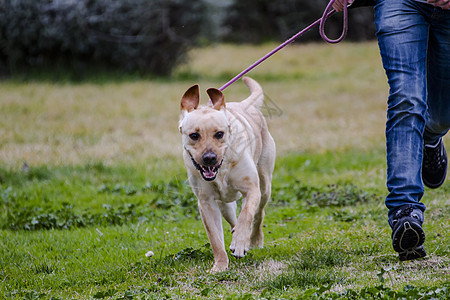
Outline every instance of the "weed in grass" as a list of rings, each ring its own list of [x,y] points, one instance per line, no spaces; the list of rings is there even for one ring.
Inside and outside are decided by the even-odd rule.
[[[287,183],[282,183],[279,185],[274,185],[272,193],[273,195],[273,204],[277,206],[286,206],[299,201],[306,207],[311,209],[327,207],[339,207],[365,204],[369,202],[381,201],[381,198],[373,194],[371,194],[359,188],[353,184],[340,185],[336,184],[327,185],[325,188],[320,188],[306,185],[298,180]]]
[[[82,169],[44,171],[45,176],[34,176],[29,177],[21,171],[11,172],[0,169],[3,174],[8,174],[8,181],[0,185],[0,205],[4,208],[0,222],[0,228],[7,228],[15,230],[66,229],[90,226],[117,225],[147,220],[155,215],[158,210],[168,210],[173,209],[173,213],[168,217],[175,218],[183,216],[198,218],[197,202],[189,186],[184,182],[174,179],[168,182],[158,181],[148,181],[140,187],[134,184],[113,183],[103,183],[96,189],[99,195],[121,199],[122,204],[114,204],[103,203],[97,210],[90,207],[82,210],[74,204],[71,198],[95,198],[96,194],[92,195],[92,189],[85,190],[77,188],[78,184],[87,185],[83,183],[85,174],[90,176],[109,177],[115,176],[113,172],[102,165],[89,166]],[[81,174],[77,181],[68,181],[71,175],[58,173],[71,171]],[[33,167],[29,169],[32,174],[41,174],[41,172],[35,172]],[[123,203],[123,197],[127,198],[131,202]],[[47,183],[42,184],[43,177]],[[67,196],[68,190],[73,194]],[[92,169],[96,170],[92,176]]]
[[[314,286],[327,285],[331,285],[340,283],[344,283],[344,276],[333,271],[327,270],[314,270],[314,273],[310,270],[302,270],[292,269],[278,276],[274,279],[268,282],[264,282],[263,286],[268,286],[272,290],[285,291],[291,288],[296,288],[303,289],[310,288]]]
[[[350,209],[346,208],[348,209],[343,209],[335,210],[332,214],[334,220],[341,222],[353,222],[366,216],[360,213],[356,212],[352,209]]]
[[[212,250],[209,243],[199,248],[195,249],[191,247],[186,248],[180,251],[174,255],[169,255],[164,258],[162,263],[166,265],[174,265],[180,263],[193,263],[193,264],[207,261],[211,261],[213,258]]]
[[[33,270],[36,275],[41,273],[46,274],[51,274],[57,271],[57,268],[44,262],[43,263],[34,267]]]
[[[335,248],[331,249],[311,249],[313,248],[303,250],[297,254],[290,260],[289,265],[286,271],[272,279],[263,283],[263,286],[267,286],[275,290],[285,290],[291,288],[300,288],[302,289],[320,285],[326,285],[341,284],[345,282],[344,275],[333,270],[336,265],[344,266],[348,260],[348,255],[344,253],[340,250]]]
[[[125,204],[116,208],[106,204],[103,205],[103,211],[92,214],[86,212],[81,214],[75,213],[73,205],[64,202],[62,207],[56,210],[48,207],[33,207],[27,206],[21,207],[10,205],[7,210],[7,215],[5,219],[2,223],[3,229],[8,228],[13,230],[70,229],[95,225],[99,226],[106,225],[121,225],[126,223],[130,223],[138,221],[140,217],[144,217],[142,213],[137,213],[135,204]]]
[[[334,292],[330,292],[331,285],[314,288],[307,290],[299,297],[296,299],[342,299],[346,300],[355,299],[377,299],[398,300],[403,299],[411,300],[420,299],[447,300],[450,295],[450,283],[446,283],[443,287],[418,288],[411,285],[407,285],[400,291],[396,291],[383,285],[363,288],[359,290],[351,289],[347,289],[346,291],[338,293]]]
[[[304,184],[298,180],[293,181],[285,182],[278,184],[274,184],[272,188],[272,198],[271,205],[280,206],[288,206],[299,201],[299,200],[303,201],[309,197],[310,197],[312,193],[317,192],[317,189],[310,186]]]
[[[27,182],[20,178],[20,173],[16,172],[13,177],[19,178],[8,186],[0,186],[1,203],[5,208],[4,218],[0,220],[1,228],[33,230],[46,229],[66,229],[96,225],[119,225],[147,220],[151,217],[156,217],[155,210],[171,210],[175,212],[179,212],[179,216],[199,218],[197,203],[193,194],[187,183],[176,179],[165,182],[156,180],[147,182],[141,186],[118,183],[113,184],[103,183],[96,190],[101,195],[113,195],[121,198],[125,197],[129,199],[147,197],[146,203],[140,200],[118,205],[103,203],[98,210],[80,211],[72,204],[63,200],[60,204],[49,199],[49,194],[42,191],[38,193],[32,189],[28,192],[18,187],[25,185],[34,186],[40,183],[33,180]],[[293,203],[299,203],[305,208],[313,210],[317,207],[338,206],[346,206],[366,203],[370,200],[378,198],[374,195],[370,195],[353,185],[340,186],[330,185],[323,189],[305,185],[298,181],[284,183],[280,186],[274,185],[274,198],[272,202],[275,206],[287,206]],[[85,172],[89,172],[93,169],[103,175],[113,176],[112,170],[106,170],[103,165],[85,167]],[[45,177],[48,185],[57,184],[65,179],[51,178],[60,175],[53,174]],[[349,220],[356,217],[340,215],[336,211],[334,217]],[[177,214],[173,213],[169,217],[177,218]],[[57,188],[66,189],[67,184]],[[34,203],[43,203],[37,207]],[[63,198],[59,193],[56,197]],[[45,174],[50,173],[47,169]]]
[[[114,296],[117,292],[117,290],[113,289],[109,289],[105,291],[100,291],[96,292],[93,296],[94,299],[101,299],[108,298]]]
[[[25,184],[26,182],[35,181],[42,181],[49,180],[52,176],[50,170],[45,166],[35,167],[29,168],[31,167],[27,166],[18,171],[9,171],[3,168],[0,168],[0,185],[13,185],[17,186]]]
[[[303,250],[297,254],[295,256],[291,261],[291,268],[295,269],[299,269],[306,270],[306,269],[313,270],[319,268],[330,268],[338,265],[343,266],[347,263],[349,259],[349,255],[340,249],[337,244],[335,248],[321,249],[317,249],[311,248]]]
[[[312,207],[319,206],[317,207],[338,206],[336,207],[355,205],[364,204],[371,200],[381,201],[380,197],[374,196],[376,195],[371,195],[355,186],[351,184],[344,186],[332,185],[328,185],[325,189],[325,191],[320,191],[312,194],[310,199],[307,200],[307,203]]]

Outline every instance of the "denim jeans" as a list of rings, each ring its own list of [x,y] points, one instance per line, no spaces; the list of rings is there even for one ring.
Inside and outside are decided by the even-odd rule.
[[[421,172],[423,152],[423,144],[435,144],[450,129],[450,10],[442,10],[431,5],[412,0],[376,0],[375,11],[375,19],[379,49],[390,87],[388,101],[386,130],[387,170],[387,186],[389,193],[385,201],[390,217],[400,206],[411,204],[414,208],[425,211],[425,205],[420,202],[424,192],[424,187],[421,177]]]

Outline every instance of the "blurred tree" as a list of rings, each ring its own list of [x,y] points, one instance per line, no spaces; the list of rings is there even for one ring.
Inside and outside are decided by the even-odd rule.
[[[285,40],[321,17],[329,1],[327,0],[292,0],[282,1],[260,0],[235,0],[229,9],[224,25],[229,28],[228,33],[223,39],[231,42],[258,43],[270,40]],[[375,38],[375,31],[373,9],[368,7],[351,10],[349,14],[349,29],[347,37],[348,40],[360,41]],[[329,19],[326,26],[326,32],[331,37],[335,37],[339,36],[342,30],[342,14],[337,14]],[[321,39],[317,29],[309,32],[298,41],[308,41]]]
[[[174,67],[184,59],[188,49],[197,43],[203,29],[208,27],[208,20],[206,16],[206,4],[202,1],[168,0],[122,0],[118,1],[100,0],[0,0],[0,71],[4,74],[26,69],[32,67],[44,67],[57,65],[80,71],[89,65],[132,72],[149,73],[160,75],[169,74]]]
[[[43,68],[75,73],[82,77],[84,72],[100,69],[146,74],[167,75],[185,58],[190,47],[209,43],[213,41],[223,41],[243,43],[258,43],[270,40],[282,41],[288,38],[320,17],[329,0],[291,0],[281,1],[259,0],[202,0],[198,1],[178,0],[0,0],[0,76],[14,73],[27,72],[32,68]],[[357,41],[374,38],[373,12],[371,8],[359,8],[350,12],[348,39]],[[342,15],[338,14],[327,22],[326,31],[332,37],[340,35]],[[319,39],[318,30],[312,30],[298,41],[309,41]]]

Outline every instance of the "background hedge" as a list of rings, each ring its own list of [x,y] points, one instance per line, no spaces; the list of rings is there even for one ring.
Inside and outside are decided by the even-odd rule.
[[[236,0],[231,5],[225,20],[225,26],[229,28],[228,34],[224,36],[225,40],[233,42],[247,42],[258,43],[270,40],[286,40],[321,17],[325,8],[330,0],[287,0],[283,1],[261,0]],[[349,29],[346,39],[354,41],[362,41],[375,38],[375,31],[373,7],[359,7],[349,11]],[[326,32],[331,38],[335,38],[339,37],[342,31],[342,12],[326,20]],[[320,40],[317,27],[301,37],[300,42]]]
[[[166,76],[185,56],[187,49],[195,43],[206,21],[205,3],[201,1],[163,0],[128,0],[124,1],[92,0],[0,0],[0,63],[3,74],[22,70],[27,68],[58,65],[77,70],[82,70],[92,64],[106,68],[119,69],[129,72],[153,73]]]
[[[0,75],[30,72],[33,68],[57,69],[82,75],[85,70],[118,70],[122,72],[163,75],[167,75],[184,59],[189,48],[196,45],[220,41],[243,43],[257,43],[270,40],[281,41],[289,37],[321,16],[329,0],[291,0],[281,1],[259,0],[114,0],[0,0]],[[364,40],[374,37],[373,13],[371,9],[358,9],[351,12],[348,40]],[[327,23],[327,32],[331,36],[338,36],[341,30],[340,15]],[[316,28],[300,40],[302,42],[320,39]]]

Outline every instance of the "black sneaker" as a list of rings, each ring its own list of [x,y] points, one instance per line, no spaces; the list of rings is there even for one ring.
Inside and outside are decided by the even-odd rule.
[[[437,188],[441,186],[444,182],[446,177],[447,171],[447,156],[445,148],[442,139],[442,137],[436,145],[424,145],[422,168],[422,178],[423,182],[427,187],[432,188]]]
[[[426,252],[423,246],[425,239],[425,235],[422,228],[423,218],[423,212],[419,209],[415,209],[410,205],[405,205],[396,211],[393,216],[389,219],[389,223],[392,229],[392,242],[394,250],[399,253],[399,259],[402,261],[425,257],[426,256]]]

